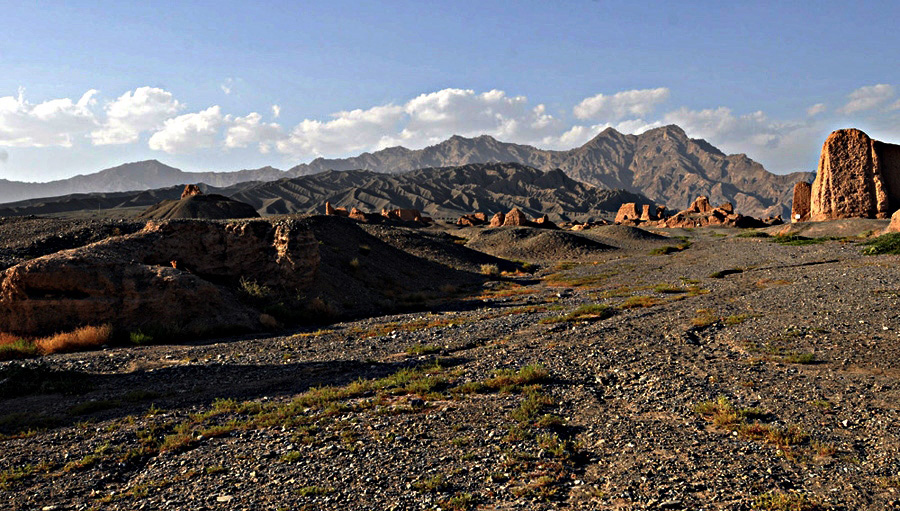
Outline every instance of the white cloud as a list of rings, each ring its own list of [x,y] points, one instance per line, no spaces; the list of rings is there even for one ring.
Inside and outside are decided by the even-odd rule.
[[[117,144],[124,144],[136,142],[142,132],[159,129],[165,121],[182,109],[182,105],[173,97],[172,93],[159,88],[141,87],[132,91],[128,91],[105,106],[106,119],[103,126],[91,133],[92,142],[96,145]]]
[[[880,84],[876,85],[860,87],[848,95],[849,102],[837,111],[845,114],[850,114],[875,108],[882,105],[891,99],[894,95],[894,90],[893,86],[886,84]]]
[[[601,93],[583,100],[573,108],[574,116],[580,119],[591,119],[607,121],[613,121],[629,117],[640,117],[645,116],[652,112],[656,106],[669,98],[669,88],[656,88],[652,89],[631,90],[619,92],[608,96]]]
[[[98,91],[92,89],[84,93],[77,102],[67,98],[55,99],[34,105],[24,99],[24,92],[21,88],[17,97],[0,97],[0,145],[5,146],[30,147],[45,147],[52,146],[71,147],[75,141],[97,126],[97,121],[91,107],[97,102],[93,98]]]
[[[154,150],[159,150],[172,154],[189,152],[197,149],[215,146],[217,136],[222,128],[227,124],[228,119],[222,115],[220,107],[216,105],[200,112],[185,114],[166,120],[162,129],[154,133],[149,140],[149,147]]]
[[[273,115],[273,118],[277,119],[280,115],[281,111],[281,107],[277,104],[273,104],[271,107]]]
[[[244,117],[239,117],[232,119],[227,119],[229,126],[226,131],[225,146],[229,148],[242,148],[257,143],[261,153],[269,153],[274,142],[286,138],[280,124],[261,122],[262,117],[259,113],[253,112]]]
[[[396,133],[397,126],[404,114],[402,106],[386,105],[363,110],[342,111],[332,115],[333,119],[327,122],[305,119],[292,129],[288,137],[278,141],[276,145],[279,152],[296,156],[314,156],[344,154],[355,151],[367,150],[379,145],[379,141],[389,133]]]
[[[232,78],[228,78],[221,84],[220,85],[220,89],[222,90],[224,94],[229,95],[231,94],[233,85],[233,80]]]
[[[539,143],[542,139],[563,129],[562,123],[546,112],[546,108],[542,103],[531,108],[525,96],[507,96],[504,91],[493,90],[479,94],[470,89],[444,89],[439,91],[421,95],[407,102],[403,108],[405,125],[399,133],[383,138],[378,146],[383,147],[400,144],[415,147],[436,143],[452,135],[471,136],[486,134],[505,140],[515,140],[521,143]]]
[[[813,117],[826,111],[828,109],[824,103],[818,103],[811,106],[807,109],[807,114],[809,117]]]

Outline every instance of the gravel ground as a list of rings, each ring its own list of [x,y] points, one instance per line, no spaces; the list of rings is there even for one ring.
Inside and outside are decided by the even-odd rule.
[[[544,265],[536,274],[488,282],[480,294],[444,303],[430,311],[338,323],[318,330],[157,346],[119,347],[0,364],[0,430],[5,431],[0,462],[0,507],[11,509],[718,509],[888,509],[900,506],[900,429],[898,376],[900,273],[897,256],[862,256],[859,244],[843,240],[795,247],[703,229],[685,233],[693,244],[658,256],[660,241],[620,230],[607,230],[630,239],[626,248],[604,249],[596,260]]]

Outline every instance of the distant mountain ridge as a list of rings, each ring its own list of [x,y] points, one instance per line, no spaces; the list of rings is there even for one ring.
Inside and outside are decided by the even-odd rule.
[[[675,210],[685,208],[697,195],[707,195],[713,203],[732,202],[739,212],[756,216],[789,215],[793,184],[802,180],[811,181],[814,175],[808,171],[776,176],[744,154],[726,155],[704,140],[689,138],[679,126],[671,125],[650,130],[640,135],[625,135],[609,127],[581,147],[565,151],[542,150],[532,146],[502,142],[486,135],[473,138],[454,136],[441,143],[418,150],[394,147],[345,159],[317,159],[284,171],[271,167],[230,172],[184,172],[154,160],[126,164],[96,173],[48,183],[23,183],[0,180],[0,202],[87,192],[112,192],[149,189],[192,183],[204,183],[216,187],[225,187],[248,181],[272,181],[315,174],[326,171],[366,170],[394,174],[418,169],[460,166],[472,163],[514,162],[546,171],[560,169],[573,178],[604,189],[622,189],[642,194]]]
[[[251,204],[262,214],[275,214],[324,212],[324,202],[328,201],[337,207],[356,208],[369,212],[377,212],[384,208],[414,208],[435,218],[454,220],[463,214],[479,211],[491,214],[516,207],[532,218],[546,214],[554,221],[583,221],[594,220],[614,214],[622,203],[650,201],[642,195],[622,190],[607,190],[573,180],[560,170],[546,172],[516,163],[491,163],[419,169],[400,174],[388,174],[362,170],[328,171],[313,175],[256,184],[231,195],[233,199]]]
[[[360,170],[322,172],[312,175],[266,182],[244,182],[223,189],[200,185],[205,193],[218,193],[247,204],[263,215],[302,213],[323,213],[326,200],[338,207],[357,208],[367,212],[378,212],[383,208],[415,208],[439,220],[455,220],[461,215],[477,211],[491,214],[516,207],[532,218],[546,214],[554,221],[587,221],[612,217],[621,204],[627,202],[648,203],[647,197],[622,190],[606,190],[571,179],[561,169],[547,172],[516,163],[492,163],[413,170],[399,175]],[[55,198],[26,200],[0,206],[0,216],[9,216],[61,214],[117,208],[126,217],[162,201],[172,202],[180,197],[181,189],[176,186],[143,191],[75,194]]]

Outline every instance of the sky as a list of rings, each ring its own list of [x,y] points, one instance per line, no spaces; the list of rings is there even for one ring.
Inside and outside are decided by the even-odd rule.
[[[775,173],[815,169],[823,139],[834,129],[857,127],[879,140],[900,143],[900,2],[758,2],[456,1],[315,2],[153,1],[20,2],[0,0],[0,180],[47,181],[93,172],[127,162],[153,158],[187,171],[229,171],[271,165],[283,169],[320,157],[344,157],[397,145],[418,149],[454,135],[484,135],[548,149],[568,149],[582,144],[607,127],[634,134],[659,126],[678,123],[691,137],[706,139],[727,153],[745,153]]]

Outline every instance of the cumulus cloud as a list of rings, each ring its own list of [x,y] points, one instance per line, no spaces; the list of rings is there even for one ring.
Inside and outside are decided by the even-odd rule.
[[[613,121],[629,117],[640,117],[645,116],[652,112],[656,106],[669,98],[669,88],[656,88],[654,89],[646,89],[623,91],[610,95],[598,94],[583,100],[573,108],[574,116],[580,119],[592,119],[606,121]]]
[[[478,94],[474,90],[449,88],[431,93],[423,94],[407,102],[403,107],[403,128],[398,134],[382,138],[380,146],[396,145],[419,146],[436,143],[454,134],[469,136],[485,134],[506,140],[516,140],[522,143],[538,143],[551,133],[558,133],[563,127],[561,122],[546,111],[546,107],[542,103],[531,108],[525,96],[508,96],[504,91],[494,90]]]
[[[324,122],[316,120],[306,119],[293,128],[287,137],[277,142],[276,146],[279,152],[297,156],[342,154],[355,151],[367,150],[379,145],[380,140],[395,131],[404,114],[403,108],[395,105],[384,105],[362,110],[343,111],[332,115],[332,120]]]
[[[215,146],[217,136],[228,121],[222,114],[220,107],[216,105],[199,112],[182,115],[166,120],[162,128],[151,136],[149,140],[149,147],[154,150],[159,150],[172,154],[189,152],[198,149]]]
[[[106,120],[101,127],[91,133],[92,142],[96,145],[119,144],[124,144],[136,142],[142,132],[158,129],[163,123],[181,110],[182,106],[171,93],[159,88],[142,87],[126,92],[105,106]]]
[[[273,118],[276,118],[280,117],[281,109],[280,105],[274,104],[271,107]]]
[[[243,148],[256,143],[262,153],[267,153],[271,150],[273,143],[285,137],[280,125],[276,123],[267,123],[261,122],[262,117],[259,113],[253,112],[244,117],[226,118],[228,126],[225,139],[225,146],[229,148]]]
[[[24,99],[24,92],[21,88],[17,97],[9,96],[0,98],[0,145],[22,147],[45,147],[52,146],[71,147],[75,141],[97,126],[97,120],[91,108],[96,102],[94,97],[98,91],[92,89],[84,93],[79,100],[73,101],[68,98],[55,99],[34,105]]]
[[[860,87],[848,95],[848,103],[838,110],[840,113],[849,114],[876,108],[888,102],[894,95],[894,90],[893,86],[886,84],[876,84],[878,85]]]
[[[807,114],[809,117],[813,117],[826,111],[827,107],[824,103],[818,103],[811,106],[807,109]]]
[[[220,83],[220,88],[224,94],[229,95],[231,94],[232,90],[233,83],[233,79],[231,78],[227,78],[221,85]]]

